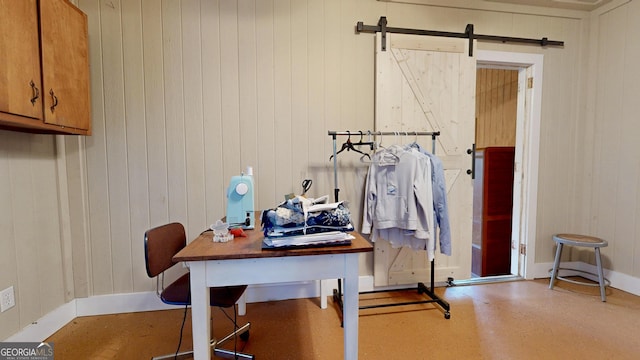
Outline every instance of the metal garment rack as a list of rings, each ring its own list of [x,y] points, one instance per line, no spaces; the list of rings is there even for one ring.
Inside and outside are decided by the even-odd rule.
[[[339,202],[339,192],[337,170],[337,136],[362,136],[367,135],[371,141],[371,136],[398,135],[415,136],[431,136],[432,140],[432,153],[435,154],[436,144],[436,139],[440,132],[405,132],[371,131],[369,130],[365,132],[361,131],[328,131],[328,135],[332,137],[333,145],[333,155],[332,155],[334,170],[334,198],[335,202]],[[434,281],[435,263],[433,259],[431,261],[430,288],[420,281],[415,289],[419,294],[423,294],[430,299],[424,300],[405,302],[397,302],[363,306],[359,306],[359,309],[365,309],[396,306],[431,303],[437,303],[444,311],[445,320],[450,318],[450,304],[435,293],[434,288]],[[333,294],[333,301],[339,305],[341,312],[343,308],[341,284],[341,279],[338,279],[338,289],[334,289]],[[405,288],[403,289],[377,290],[360,293],[365,294],[407,290],[411,290],[415,288]],[[367,144],[361,142],[360,145]]]
[[[475,34],[473,24],[467,24],[466,28],[464,33],[414,29],[387,27],[387,20],[385,16],[381,16],[377,26],[369,25],[364,25],[363,22],[357,22],[356,29],[357,33],[365,32],[373,33],[380,32],[382,37],[382,42],[381,47],[382,51],[386,51],[386,33],[396,33],[445,37],[469,39],[469,56],[473,56],[473,40],[498,42],[507,43],[515,43],[539,45],[543,47],[552,46],[557,46],[564,47],[564,41],[549,40],[545,37],[538,39],[525,38]]]

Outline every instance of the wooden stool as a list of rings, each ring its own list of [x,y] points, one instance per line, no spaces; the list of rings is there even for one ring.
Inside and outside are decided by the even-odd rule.
[[[557,243],[557,249],[553,268],[551,271],[551,276],[549,288],[553,289],[554,283],[556,279],[582,285],[595,286],[599,286],[602,302],[606,301],[605,287],[611,283],[606,279],[604,277],[601,259],[600,248],[608,246],[608,241],[595,237],[573,234],[557,234],[553,236],[553,240]],[[591,247],[595,249],[595,255],[598,274],[596,274],[574,269],[561,269],[564,270],[569,270],[584,273],[598,277],[599,281],[599,284],[595,284],[579,281],[572,280],[559,275],[560,266],[560,262],[563,246],[565,244],[574,246],[585,247]]]

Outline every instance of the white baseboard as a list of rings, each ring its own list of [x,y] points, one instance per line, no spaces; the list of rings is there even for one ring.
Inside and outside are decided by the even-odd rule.
[[[3,341],[20,342],[42,341],[50,336],[76,317],[159,310],[175,309],[178,307],[165,304],[158,298],[155,291],[145,292],[103,295],[92,296],[87,298],[77,298],[57,308]],[[284,283],[249,286],[246,292],[246,299],[247,303],[274,301],[301,298],[320,297],[319,281],[308,281],[306,282]]]
[[[76,299],[76,317],[132,312],[151,311],[159,310],[175,309],[176,306],[167,305],[160,300],[154,291],[153,292],[131,293],[104,295]]]
[[[604,277],[610,281],[610,286],[617,289],[639,296],[640,296],[640,278],[634,277],[606,269],[604,269]],[[550,278],[549,270],[553,268],[553,263],[549,262],[550,263],[541,263],[535,264],[534,269],[529,269],[527,279],[542,278]],[[561,265],[562,268],[573,269],[590,273],[597,274],[597,266],[581,262],[563,262]]]
[[[57,331],[76,317],[75,299],[67,303],[48,313],[36,321],[22,329],[21,331],[4,340],[7,342],[38,342],[42,341]]]
[[[130,293],[94,296],[75,299],[50,312],[33,323],[3,341],[12,342],[23,342],[42,341],[50,336],[76,317],[122,313],[173,309],[177,307],[163,304],[154,292]],[[320,286],[319,281],[308,281],[306,282],[286,283],[249,286],[246,293],[246,303],[251,303],[302,298],[320,297]],[[640,278],[605,270],[605,277],[611,281],[611,286],[618,289],[640,296]],[[548,270],[553,267],[553,263],[542,263],[529,270],[528,279],[549,277]],[[380,290],[374,287],[373,276],[369,275],[359,277],[359,292]],[[589,272],[595,272],[595,266],[580,262],[573,263],[563,263],[563,267],[572,268]],[[333,291],[337,286],[337,280],[328,280],[326,289],[322,289],[324,296],[331,296]]]

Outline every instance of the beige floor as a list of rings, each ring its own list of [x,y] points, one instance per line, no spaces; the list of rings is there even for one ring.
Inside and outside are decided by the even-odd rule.
[[[442,312],[431,304],[361,310],[359,321],[359,359],[365,359],[640,359],[640,298],[609,287],[607,303],[600,302],[598,289],[560,282],[553,291],[548,289],[548,279],[435,289],[451,304],[451,319],[445,320]],[[274,302],[247,304],[247,316],[237,318],[241,322],[252,321],[250,338],[246,344],[240,341],[237,346],[256,355],[258,360],[283,359],[342,359],[343,344],[338,312],[330,300],[328,310],[320,310],[318,298]],[[155,355],[175,352],[184,310],[176,310],[77,318],[47,340],[54,343],[55,359],[148,359]],[[192,345],[189,311],[183,337],[183,351]],[[217,325],[229,323],[218,310],[212,314]],[[412,297],[412,292],[397,295],[385,293],[379,296]],[[371,303],[370,295],[361,296],[361,304]]]

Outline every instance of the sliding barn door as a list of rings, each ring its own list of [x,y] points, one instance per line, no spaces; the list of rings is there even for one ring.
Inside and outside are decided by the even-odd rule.
[[[430,137],[413,138],[410,131],[440,131],[441,135],[437,139],[436,153],[443,161],[445,172],[452,238],[452,256],[441,255],[438,245],[435,261],[435,281],[445,281],[450,277],[458,280],[470,278],[471,254],[473,187],[471,176],[466,173],[471,167],[471,157],[467,152],[474,142],[475,120],[475,90],[476,64],[475,57],[468,56],[468,40],[450,38],[386,33],[386,51],[381,50],[381,34],[377,32],[376,64],[376,131],[401,131],[400,135],[382,139],[383,145],[418,140],[425,149],[432,150],[432,142]],[[375,242],[374,263],[375,286],[410,284],[429,281],[431,269],[425,251],[415,251],[407,248],[393,249],[386,240]]]

